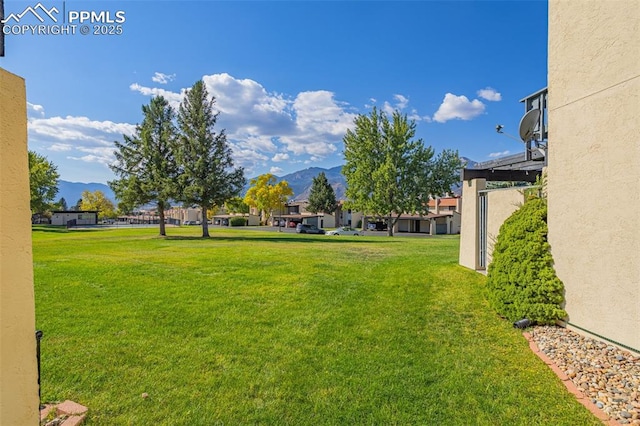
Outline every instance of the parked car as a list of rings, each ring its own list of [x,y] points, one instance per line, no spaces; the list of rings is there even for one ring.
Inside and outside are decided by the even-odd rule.
[[[387,230],[387,226],[386,222],[380,221],[376,222],[369,222],[367,226],[368,231],[369,230],[378,231],[385,231]]]
[[[313,234],[325,234],[325,230],[319,228],[315,225],[303,224],[298,224],[296,227],[296,231],[297,233],[306,234],[304,233]]]
[[[197,221],[192,221],[186,220],[188,221],[184,221],[183,224],[185,226],[189,226],[198,224],[195,222]]]
[[[360,232],[356,229],[349,227],[345,226],[343,227],[339,227],[334,230],[326,232],[326,235],[348,235],[359,236]]]

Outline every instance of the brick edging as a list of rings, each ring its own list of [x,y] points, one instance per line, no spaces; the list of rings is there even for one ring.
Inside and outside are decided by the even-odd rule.
[[[557,365],[543,352],[539,348],[529,332],[523,332],[523,336],[528,340],[530,349],[558,376],[569,392],[573,394],[579,402],[589,410],[593,414],[606,425],[611,426],[619,426],[619,424],[616,420],[611,419],[609,415],[600,409],[586,396],[583,393]]]

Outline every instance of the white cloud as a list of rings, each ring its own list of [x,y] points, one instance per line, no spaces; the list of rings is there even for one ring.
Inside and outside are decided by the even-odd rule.
[[[111,144],[114,138],[121,139],[123,133],[129,135],[135,133],[135,125],[127,123],[118,123],[110,121],[97,121],[81,116],[76,117],[72,116],[64,117],[38,118],[29,118],[28,126],[30,137],[37,140],[49,140],[53,139],[66,142],[77,141],[87,142],[97,144]]]
[[[479,97],[489,101],[501,101],[502,98],[500,93],[498,92],[494,89],[490,87],[485,87],[487,88],[479,90],[478,89],[477,94]]]
[[[353,123],[356,115],[345,110],[344,106],[339,104],[334,98],[333,92],[322,91],[312,91],[299,93],[292,105],[296,120],[296,132],[292,135],[286,135],[281,138],[282,142],[286,144],[287,148],[295,154],[309,154],[323,156],[336,152],[337,148],[334,143],[340,141],[348,129]]]
[[[32,112],[37,114],[42,117],[44,117],[45,113],[44,112],[44,108],[42,105],[34,104],[27,102],[27,111],[28,113]]]
[[[98,163],[107,165],[113,162],[113,158],[107,158],[97,155],[87,155],[79,157],[69,156],[66,158],[73,160],[81,161],[89,163]]]
[[[271,160],[275,162],[280,162],[288,160],[290,158],[289,154],[285,153],[277,153],[277,154],[273,156]]]
[[[270,169],[269,173],[276,175],[282,174],[284,170],[279,167],[273,166]]]
[[[431,117],[427,116],[421,116],[419,115],[417,110],[416,109],[412,109],[410,114],[406,115],[409,120],[420,121],[430,122],[432,121]]]
[[[322,90],[301,92],[293,96],[268,91],[259,83],[250,79],[239,79],[225,73],[202,76],[208,92],[215,97],[215,109],[220,112],[217,125],[219,129],[225,129],[233,150],[236,163],[246,168],[266,166],[267,161],[284,161],[284,154],[289,155],[288,160],[296,162],[295,156],[312,155],[322,158],[335,153],[347,129],[352,126],[356,116],[346,104],[336,100],[333,92]],[[185,93],[185,88],[178,93],[159,88],[145,87],[135,83],[129,88],[146,96],[163,96],[176,108]],[[396,101],[402,103],[405,98],[396,97]]]
[[[391,115],[394,113],[395,109],[388,101],[385,101],[382,107],[382,109],[387,115]]]
[[[138,92],[146,96],[163,96],[169,103],[172,107],[177,109],[184,95],[184,89],[179,93],[172,92],[164,89],[158,88],[151,88],[142,86],[137,83],[134,83],[129,86],[130,90]]]
[[[255,135],[249,135],[245,136],[237,142],[239,146],[245,149],[248,149],[265,152],[269,152],[269,153],[277,151],[277,147],[269,136]]]
[[[402,109],[406,108],[409,102],[409,99],[404,96],[399,94],[396,94],[392,97],[397,101],[396,105],[398,109],[402,110]]]
[[[455,119],[470,120],[476,117],[484,112],[485,106],[482,102],[476,99],[470,101],[465,95],[457,96],[451,93],[447,93],[444,98],[442,103],[437,111],[433,116],[433,120],[440,123]]]
[[[68,152],[67,159],[92,163],[99,163],[105,165],[112,163],[114,159],[113,152],[115,148],[113,140],[122,140],[122,134],[132,135],[135,131],[135,125],[127,123],[118,123],[110,121],[98,121],[83,117],[65,116],[67,117],[35,118],[30,118],[28,122],[29,141],[30,147],[38,147],[43,150],[54,152]]]
[[[70,151],[74,149],[73,145],[69,144],[59,143],[55,143],[49,147],[48,150],[53,151],[59,152]]]
[[[390,102],[386,101],[383,104],[382,109],[386,114],[391,115],[396,111],[401,111],[407,107],[409,102],[408,98],[402,95],[398,94],[394,94],[393,97],[396,103],[392,105]]]
[[[488,156],[491,158],[495,158],[505,156],[510,154],[511,152],[508,150],[506,150],[502,152],[498,152],[490,153]]]
[[[158,72],[155,72],[151,79],[153,79],[151,80],[160,84],[166,84],[175,79],[176,75],[177,74],[166,74]]]

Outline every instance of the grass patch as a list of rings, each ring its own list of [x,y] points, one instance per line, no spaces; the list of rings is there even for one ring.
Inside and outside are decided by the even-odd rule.
[[[485,277],[457,265],[458,238],[447,236],[435,238],[329,237],[214,228],[211,239],[198,238],[199,228],[169,229],[170,238],[158,238],[156,229],[124,229],[83,232],[37,228],[33,232],[37,322],[45,334],[42,343],[42,401],[73,400],[89,407],[88,425],[262,424],[329,425],[360,424],[511,424],[595,425],[600,423],[570,396],[557,378],[530,350],[522,335],[492,313],[482,297]]]

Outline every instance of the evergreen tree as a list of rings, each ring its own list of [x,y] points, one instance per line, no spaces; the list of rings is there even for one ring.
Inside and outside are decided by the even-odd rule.
[[[488,268],[487,281],[488,299],[493,308],[501,315],[511,321],[527,318],[535,323],[544,324],[553,324],[556,320],[564,318],[568,314],[561,308],[564,301],[564,285],[556,276],[549,244],[547,240],[547,200],[533,196],[501,225],[495,244],[491,263]]]
[[[323,212],[321,213],[331,214],[336,210],[337,206],[335,192],[329,183],[324,172],[321,172],[318,176],[314,177],[308,200],[309,204],[306,208],[310,212],[314,213]]]
[[[66,201],[64,197],[61,197],[56,204],[59,209],[63,211],[67,211],[68,210],[68,206]]]
[[[160,220],[159,227],[160,235],[166,236],[164,213],[169,206],[169,202],[176,194],[176,180],[178,170],[174,155],[176,138],[176,130],[173,122],[175,114],[172,108],[162,96],[151,98],[150,104],[142,107],[144,117],[142,123],[136,127],[136,131],[133,136],[123,135],[124,141],[115,143],[117,149],[115,153],[116,162],[110,166],[118,178],[108,183],[119,199],[127,206],[138,206],[153,202],[156,203]]]
[[[207,212],[215,206],[222,206],[227,201],[234,197],[239,195],[245,183],[244,170],[240,167],[235,169],[224,128],[218,134],[214,130],[217,121],[218,113],[214,113],[213,108],[215,101],[214,97],[210,97],[201,79],[186,93],[179,108],[178,119],[180,134],[177,155],[180,165],[180,192],[179,199],[188,205],[196,205],[201,207],[203,220],[202,225],[202,237],[209,237]]]

